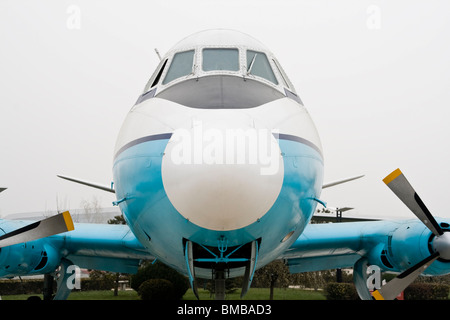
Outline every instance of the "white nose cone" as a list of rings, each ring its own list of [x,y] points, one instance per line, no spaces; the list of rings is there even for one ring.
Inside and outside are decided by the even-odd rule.
[[[169,199],[179,213],[191,222],[199,226],[212,230],[224,231],[233,230],[245,227],[262,218],[275,202],[280,192],[283,181],[284,171],[283,162],[280,149],[276,140],[268,129],[260,129],[248,126],[235,119],[234,123],[236,127],[232,128],[219,121],[193,121],[191,126],[187,129],[179,129],[174,132],[166,148],[162,163],[162,176],[164,187]]]
[[[442,236],[437,237],[434,241],[434,247],[436,251],[440,253],[440,257],[446,260],[450,260],[450,232],[444,232]]]

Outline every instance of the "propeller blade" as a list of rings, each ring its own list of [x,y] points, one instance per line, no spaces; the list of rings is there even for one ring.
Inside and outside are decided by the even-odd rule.
[[[435,253],[415,265],[402,273],[385,285],[380,288],[379,290],[375,290],[371,295],[377,300],[393,300],[404,290],[423,272],[439,257],[439,253],[435,251]]]
[[[0,248],[16,244],[30,241],[42,238],[56,234],[74,230],[74,225],[70,213],[67,211],[62,213],[40,221],[32,223],[26,226],[0,236]]]
[[[401,169],[397,169],[382,180],[397,196],[425,225],[434,235],[439,236],[443,234],[443,231],[423,202],[413,188],[406,178],[400,170]]]

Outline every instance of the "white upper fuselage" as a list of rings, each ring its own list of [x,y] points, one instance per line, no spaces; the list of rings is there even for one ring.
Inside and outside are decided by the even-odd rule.
[[[256,240],[260,242],[260,265],[268,263],[291,244],[303,230],[310,218],[320,194],[323,174],[323,160],[319,137],[307,111],[296,94],[295,90],[272,53],[259,42],[245,34],[227,30],[210,30],[195,34],[181,41],[166,54],[124,122],[117,140],[114,163],[114,177],[117,199],[131,229],[152,254],[181,271],[185,271],[183,256],[183,243],[188,240],[203,246],[217,247],[218,239],[226,239],[228,247],[237,247]]]

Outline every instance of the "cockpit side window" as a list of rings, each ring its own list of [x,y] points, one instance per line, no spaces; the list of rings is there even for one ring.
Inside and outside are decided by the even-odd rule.
[[[203,63],[202,67],[203,71],[227,70],[228,71],[239,71],[239,53],[238,49],[226,48],[208,48],[203,50]]]
[[[282,81],[286,87],[290,89],[291,91],[295,92],[295,89],[284,71],[279,62],[274,59],[273,58],[273,62],[275,66],[276,66],[281,77]]]
[[[189,51],[179,52],[175,54],[173,58],[168,71],[163,81],[164,85],[172,81],[181,77],[186,76],[192,73],[193,71],[194,49]]]
[[[156,85],[157,85],[160,80],[162,74],[164,70],[167,63],[167,59],[163,62],[162,66],[156,76],[153,82],[150,87],[150,88],[155,86]]]
[[[251,75],[258,76],[270,81],[278,86],[278,82],[268,60],[266,55],[262,52],[253,51],[251,50],[247,50],[247,71]]]
[[[148,92],[151,88],[158,84],[159,81],[167,63],[167,59],[164,59],[166,60],[160,62],[158,66],[154,72],[152,76],[147,83],[144,90],[144,93]]]

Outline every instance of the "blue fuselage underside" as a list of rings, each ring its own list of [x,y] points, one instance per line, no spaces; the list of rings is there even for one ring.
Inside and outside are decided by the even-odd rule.
[[[229,247],[243,245],[259,238],[258,268],[275,259],[295,241],[308,223],[317,205],[316,199],[320,196],[323,177],[323,159],[319,150],[313,146],[298,139],[279,139],[279,145],[282,152],[284,165],[284,177],[280,194],[270,210],[259,220],[243,228],[227,231],[208,230],[189,221],[178,212],[169,199],[164,189],[161,166],[167,144],[169,140],[167,136],[159,135],[159,139],[141,139],[137,144],[131,144],[115,156],[113,170],[117,199],[127,199],[119,205],[129,226],[142,244],[156,257],[165,263],[186,275],[183,238],[204,246],[217,247],[218,239],[226,237]],[[287,241],[282,241],[288,233],[293,233]],[[197,273],[201,277],[209,277],[210,273],[203,274]],[[240,276],[239,272],[233,276]],[[214,218],[213,212],[210,218]]]

